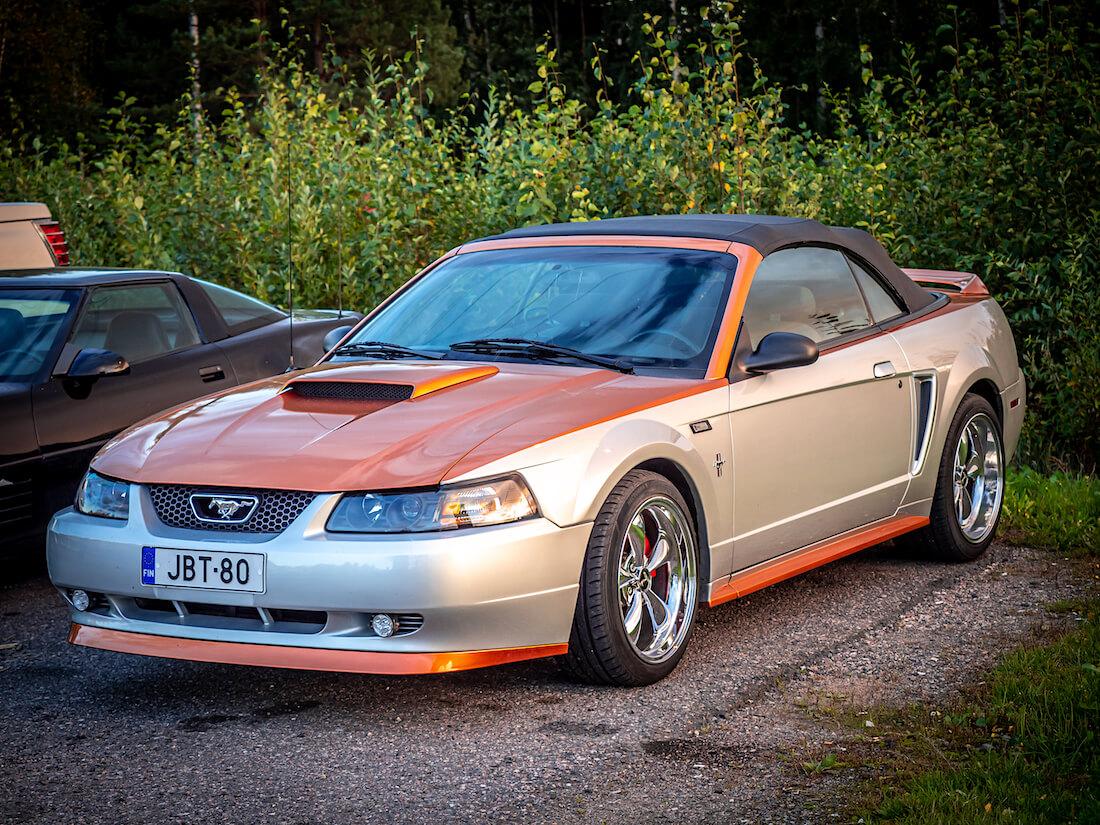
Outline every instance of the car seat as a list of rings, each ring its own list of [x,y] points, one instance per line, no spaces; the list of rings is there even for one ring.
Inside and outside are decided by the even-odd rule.
[[[168,352],[172,347],[159,318],[153,312],[130,310],[120,312],[110,321],[104,343],[104,348],[119,353],[129,361],[136,362]]]
[[[14,348],[24,337],[26,325],[24,317],[19,311],[11,308],[0,308],[0,351],[8,350]]]

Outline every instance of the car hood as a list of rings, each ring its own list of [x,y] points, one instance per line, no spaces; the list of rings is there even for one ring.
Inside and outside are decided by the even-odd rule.
[[[723,382],[625,375],[607,370],[549,365],[471,362],[371,362],[346,365],[325,365],[244,386],[176,408],[133,427],[112,440],[91,464],[99,473],[135,482],[309,490],[317,492],[433,486],[524,448],[589,425],[709,389]]]

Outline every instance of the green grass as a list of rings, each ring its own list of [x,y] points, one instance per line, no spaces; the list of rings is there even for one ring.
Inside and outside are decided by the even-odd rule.
[[[883,783],[870,789],[855,817],[867,823],[1029,823],[1100,823],[1100,600],[1093,599],[1064,607],[1080,621],[1079,627],[1048,645],[1034,645],[1011,653],[969,700],[943,713],[918,707],[877,714],[876,735],[867,763],[878,768]]]
[[[1010,542],[1053,549],[1070,555],[1081,556],[1100,552],[1100,478],[1056,472],[1048,477],[1028,468],[1020,469],[1010,468],[1008,472],[1001,526],[1001,536]]]
[[[877,779],[867,784],[854,816],[867,823],[1028,823],[1100,823],[1100,597],[1082,601],[1063,599],[1047,607],[1051,613],[1071,618],[1076,626],[1063,636],[1030,644],[1010,654],[965,700],[946,710],[923,707],[872,709],[876,724],[871,736],[863,728],[865,716],[847,707],[830,710],[840,722],[860,731],[863,765],[874,769]],[[1049,548],[1078,557],[1097,553],[1100,536],[1100,479],[1061,473],[1045,476],[1028,469],[1008,471],[1001,535],[1013,542]]]

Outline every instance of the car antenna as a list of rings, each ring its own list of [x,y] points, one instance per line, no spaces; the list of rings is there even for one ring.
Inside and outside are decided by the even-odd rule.
[[[294,277],[292,249],[292,211],[290,165],[291,161],[291,143],[288,136],[286,147],[286,170],[285,174],[287,194],[287,224],[288,228],[287,247],[288,271],[288,304],[290,319],[289,365],[286,372],[295,370],[294,351]]]
[[[337,187],[337,318],[343,318],[343,163],[339,167],[340,186]]]

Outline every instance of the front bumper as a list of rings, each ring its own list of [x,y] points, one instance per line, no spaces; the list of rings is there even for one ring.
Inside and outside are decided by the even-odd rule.
[[[67,601],[75,588],[91,594],[93,604],[85,611],[72,608],[71,642],[102,648],[176,658],[310,669],[381,673],[422,673],[453,670],[563,653],[569,637],[581,566],[592,524],[562,528],[540,518],[499,526],[428,534],[368,535],[328,534],[323,527],[339,495],[320,495],[282,534],[261,536],[167,527],[157,519],[145,489],[132,485],[130,518],[125,522],[86,516],[69,509],[55,515],[46,542],[50,577]],[[265,592],[257,593],[144,585],[141,581],[142,547],[265,554]],[[375,613],[414,617],[392,637],[379,638],[370,626]]]

